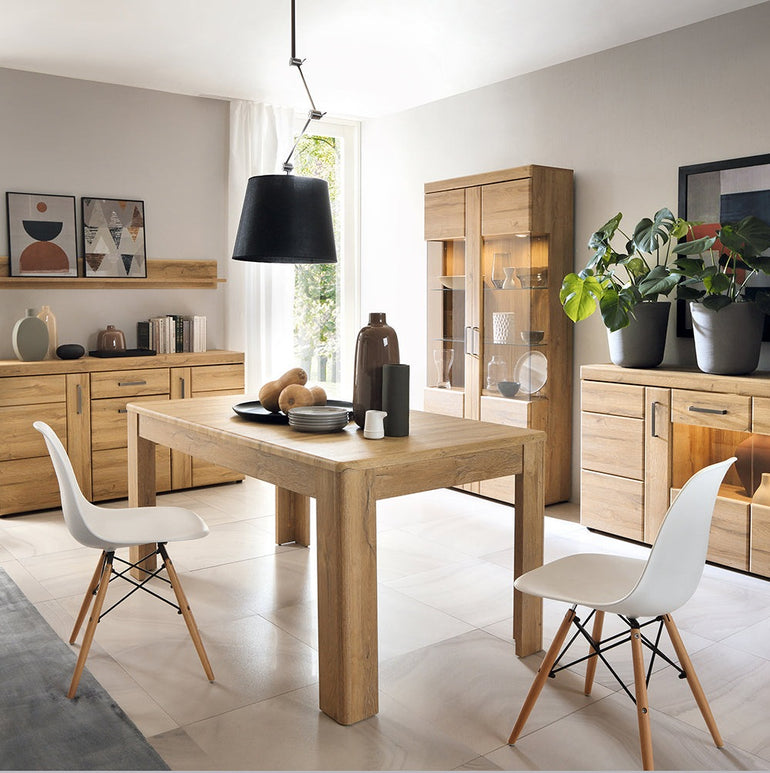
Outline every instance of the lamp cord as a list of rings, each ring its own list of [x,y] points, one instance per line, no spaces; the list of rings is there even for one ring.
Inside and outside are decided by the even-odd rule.
[[[302,71],[302,65],[305,60],[296,57],[295,7],[295,0],[291,0],[291,57],[289,62],[290,66],[296,67],[298,71],[311,105],[307,119],[286,160],[283,165],[283,169],[288,175],[293,169],[293,165],[290,161],[299,143],[312,120],[320,120],[326,113],[318,110],[314,102],[304,75]]]

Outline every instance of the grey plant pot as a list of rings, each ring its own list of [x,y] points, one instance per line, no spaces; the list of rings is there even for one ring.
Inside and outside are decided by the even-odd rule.
[[[667,301],[645,302],[636,305],[628,326],[616,331],[608,331],[608,339],[611,361],[618,366],[629,368],[655,368],[663,361],[669,315],[671,303]]]
[[[753,372],[758,366],[765,315],[754,302],[735,302],[717,311],[705,308],[702,304],[691,302],[690,309],[692,318],[696,357],[698,367],[701,371],[714,374],[731,375],[747,374]]]

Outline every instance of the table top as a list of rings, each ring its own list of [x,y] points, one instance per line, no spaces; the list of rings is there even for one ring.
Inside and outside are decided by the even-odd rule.
[[[406,437],[387,437],[377,440],[366,439],[353,421],[342,431],[324,434],[298,432],[288,426],[249,421],[235,414],[232,407],[251,398],[247,396],[228,395],[182,400],[151,401],[129,404],[129,409],[150,422],[155,419],[166,425],[173,425],[181,431],[194,432],[199,441],[208,438],[213,442],[224,440],[277,457],[305,461],[312,457],[317,466],[336,470],[340,468],[373,469],[392,462],[402,463],[406,457],[413,462],[457,456],[544,441],[546,434],[538,430],[514,427],[417,411],[410,411],[410,435]]]

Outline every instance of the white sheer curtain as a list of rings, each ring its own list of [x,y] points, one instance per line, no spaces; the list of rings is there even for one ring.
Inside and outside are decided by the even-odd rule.
[[[273,264],[251,263],[228,259],[226,291],[226,339],[228,348],[245,352],[247,393],[255,393],[265,381],[277,378],[293,365],[293,325],[294,267],[290,264]],[[255,175],[283,173],[281,167],[293,144],[294,109],[233,100],[230,105],[230,132],[228,222],[228,257],[232,253],[248,178]]]

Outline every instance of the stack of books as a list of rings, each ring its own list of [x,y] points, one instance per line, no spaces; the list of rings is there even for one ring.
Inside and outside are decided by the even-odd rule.
[[[198,315],[192,316],[169,314],[162,316],[154,317],[137,323],[137,345],[139,349],[153,350],[159,353],[206,352],[206,317]]]

